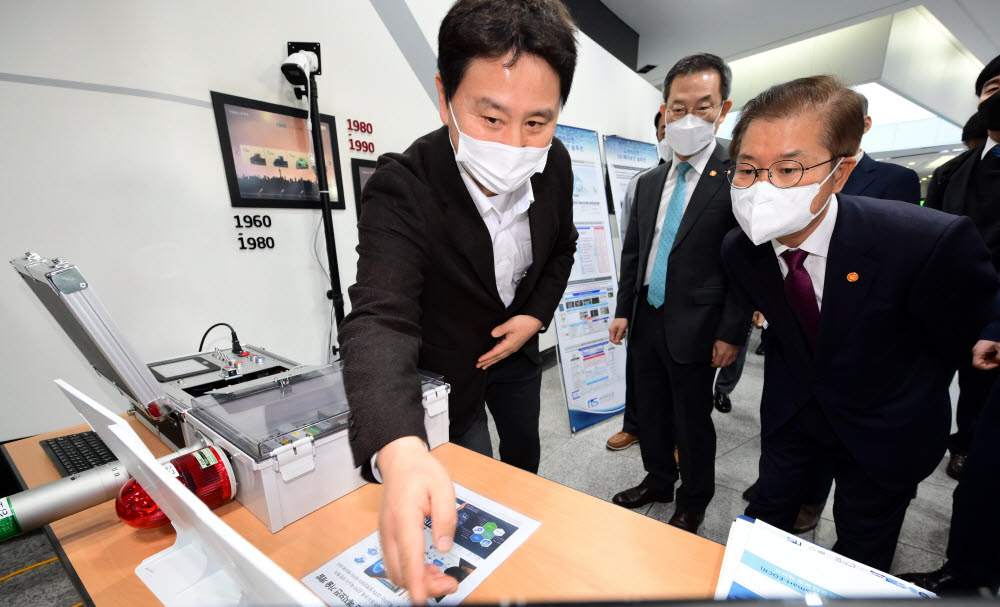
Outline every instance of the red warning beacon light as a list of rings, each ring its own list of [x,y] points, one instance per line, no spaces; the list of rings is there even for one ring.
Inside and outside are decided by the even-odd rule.
[[[163,466],[208,506],[213,509],[231,500],[235,493],[235,486],[231,479],[230,465],[224,454],[213,447],[209,446],[173,459]],[[154,528],[169,523],[169,519],[134,478],[126,482],[119,492],[115,505],[118,516],[125,524],[137,528]]]

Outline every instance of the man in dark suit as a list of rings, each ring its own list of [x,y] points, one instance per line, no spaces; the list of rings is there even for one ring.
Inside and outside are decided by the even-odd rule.
[[[862,107],[856,95],[830,76],[815,76],[773,86],[744,105],[729,150],[737,164],[731,170],[733,209],[742,229],[731,231],[724,239],[722,257],[734,281],[768,321],[768,349],[761,409],[762,448],[759,478],[746,514],[790,531],[803,501],[803,489],[814,471],[830,464],[836,480],[834,508],[838,553],[885,571],[890,567],[905,512],[919,482],[933,471],[945,449],[950,423],[949,382],[959,359],[965,358],[990,315],[998,283],[987,249],[970,221],[908,204],[839,194],[851,171],[862,132]]]
[[[677,509],[668,523],[695,533],[714,494],[715,431],[711,417],[715,369],[732,363],[745,342],[751,314],[729,287],[719,254],[723,235],[736,225],[730,207],[724,172],[729,159],[715,140],[715,133],[732,104],[729,98],[732,71],[716,55],[698,54],[681,59],[668,73],[664,85],[666,136],[675,158],[638,178],[635,204],[623,244],[620,283],[615,319],[610,329],[610,340],[618,344],[629,330],[630,380],[641,434],[640,448],[647,475],[641,484],[616,494],[612,502],[632,509],[654,501],[672,502],[679,469],[673,457],[673,446],[677,444],[681,486],[677,492]]]
[[[925,206],[971,218],[990,250],[994,266],[1000,271],[1000,148],[995,147],[1000,140],[1000,95],[994,95],[1000,88],[1000,55],[983,68],[975,84],[975,92],[979,99],[979,115],[988,133],[987,141],[955,159],[948,172],[938,176],[938,181],[929,188]],[[972,366],[967,359],[958,369],[960,392],[956,410],[957,432],[951,436],[949,443],[950,459],[947,470],[952,478],[959,478],[971,443],[975,425],[992,385],[1000,373],[996,370],[985,371]]]
[[[843,194],[869,197],[887,200],[896,200],[919,204],[921,196],[919,177],[912,169],[898,165],[874,160],[859,147],[855,155],[856,165],[842,190]],[[868,100],[864,95],[858,94],[863,104],[864,118],[864,135],[871,129],[872,120],[868,113]]]
[[[963,128],[962,135],[962,143],[966,146],[967,150],[938,167],[933,173],[929,181],[924,206],[941,210],[941,194],[953,175],[973,154],[975,149],[984,145],[988,138],[988,132],[977,112],[968,119]]]
[[[564,291],[573,264],[577,233],[573,222],[571,162],[564,146],[553,138],[559,112],[568,95],[576,63],[575,29],[566,8],[556,0],[460,0],[449,11],[440,25],[437,86],[443,127],[417,140],[403,154],[385,154],[365,188],[359,227],[357,283],[350,288],[353,309],[340,328],[346,392],[351,410],[349,437],[355,461],[367,477],[384,481],[380,526],[384,561],[393,583],[408,588],[415,603],[456,590],[454,579],[423,563],[423,518],[432,516],[435,545],[443,552],[450,548],[456,520],[454,491],[446,470],[427,451],[418,368],[442,374],[449,383],[450,441],[488,456],[492,453],[485,408],[488,404],[498,427],[501,460],[534,472],[539,461],[540,362],[537,333],[549,323]]]
[[[995,381],[975,429],[968,462],[953,496],[953,506],[946,561],[943,567],[931,572],[906,574],[899,577],[940,595],[978,595],[981,588],[988,588],[995,596],[1000,586],[1000,518],[996,516],[996,506],[1000,500],[1000,383]],[[972,363],[977,369],[988,370],[1000,368],[1000,297],[996,302],[993,320],[983,331],[972,353]]]

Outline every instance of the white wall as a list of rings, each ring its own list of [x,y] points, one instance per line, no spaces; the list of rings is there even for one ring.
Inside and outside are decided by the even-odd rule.
[[[330,315],[324,278],[309,250],[319,214],[311,210],[270,210],[276,247],[273,251],[239,251],[223,169],[212,109],[174,101],[0,81],[0,165],[5,186],[0,223],[0,257],[13,258],[31,248],[48,257],[63,256],[78,264],[139,353],[150,360],[191,352],[206,327],[219,320],[234,324],[242,339],[308,364],[323,361]],[[310,18],[293,19],[289,4],[261,0],[206,3],[187,0],[167,4],[115,1],[84,3],[55,0],[5,4],[0,25],[0,72],[146,90],[208,102],[210,90],[290,105],[296,103],[278,68],[288,40],[321,41],[324,65],[319,82],[321,112],[337,116],[346,210],[333,212],[344,292],[355,277],[357,234],[349,158],[343,120],[349,117],[374,123],[377,151],[401,151],[414,139],[440,125],[438,113],[369,2],[305,0],[293,4]],[[60,377],[123,411],[127,403],[98,379],[12,269],[0,271],[0,441],[55,429],[80,421],[51,383]],[[580,61],[572,94],[560,122],[652,142],[648,113],[659,104],[658,91],[581,34]],[[450,3],[412,0],[408,4],[435,49],[437,25]],[[209,345],[227,345],[228,333],[220,329]]]

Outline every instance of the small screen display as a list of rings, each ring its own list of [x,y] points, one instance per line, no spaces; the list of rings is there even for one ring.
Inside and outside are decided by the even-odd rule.
[[[174,377],[201,373],[211,371],[211,369],[207,367],[201,361],[194,359],[188,359],[154,366],[150,368],[163,377],[168,379]]]

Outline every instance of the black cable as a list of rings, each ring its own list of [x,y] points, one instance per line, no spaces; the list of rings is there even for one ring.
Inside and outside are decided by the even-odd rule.
[[[232,345],[232,352],[235,354],[240,354],[243,350],[236,333],[232,326],[227,323],[221,322],[213,325],[206,330],[197,349],[198,353],[202,351],[206,339],[210,331],[217,327],[222,326],[228,327],[231,331]]]

